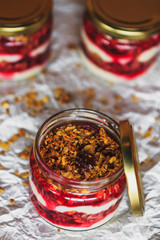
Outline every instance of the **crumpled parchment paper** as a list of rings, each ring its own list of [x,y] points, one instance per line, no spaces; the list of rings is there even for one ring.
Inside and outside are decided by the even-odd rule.
[[[52,38],[52,54],[50,62],[42,73],[28,81],[16,83],[2,81],[0,84],[0,240],[30,240],[35,239],[52,240],[50,239],[58,240],[63,239],[70,240],[74,239],[81,240],[111,240],[115,239],[130,240],[160,240],[160,234],[160,125],[160,58],[156,63],[152,69],[144,76],[131,82],[120,84],[114,84],[106,82],[91,74],[84,66],[78,52],[78,47],[80,40],[80,27],[82,20],[85,7],[85,2],[82,0],[55,0],[54,7],[54,26]],[[126,190],[117,213],[113,220],[106,224],[94,230],[79,232],[60,230],[44,221],[35,210],[30,201],[28,191],[28,182],[29,152],[33,142],[35,134],[42,123],[51,115],[61,110],[76,107],[87,107],[101,111],[112,117],[117,121],[121,119],[129,119],[133,125],[138,146],[139,158],[141,164],[142,176],[145,198],[145,212],[143,217],[136,218],[132,215]],[[66,93],[72,98],[67,102],[61,103],[61,101]],[[61,87],[64,91],[62,96],[56,96],[56,89]]]

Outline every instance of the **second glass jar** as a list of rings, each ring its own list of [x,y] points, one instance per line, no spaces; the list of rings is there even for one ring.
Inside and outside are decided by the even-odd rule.
[[[133,2],[123,1],[124,4],[120,6],[118,1],[103,1],[87,0],[87,9],[81,29],[81,38],[82,46],[81,55],[87,67],[94,73],[104,79],[116,82],[123,82],[132,80],[144,74],[153,64],[159,55],[160,47],[160,18],[157,14],[160,4],[155,1],[154,7],[150,6],[144,2],[143,5],[143,14],[141,7],[143,1],[140,2],[136,1]]]

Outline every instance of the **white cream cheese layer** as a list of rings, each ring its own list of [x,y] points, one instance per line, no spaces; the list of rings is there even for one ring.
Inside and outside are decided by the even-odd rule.
[[[55,210],[62,213],[71,211],[82,212],[88,214],[96,214],[102,212],[100,211],[105,211],[111,207],[112,206],[116,204],[118,200],[122,197],[122,193],[120,197],[109,202],[102,206],[94,206],[96,207],[90,206],[85,206],[73,207],[61,206],[57,206]]]
[[[108,210],[111,206],[115,205],[122,196],[122,193],[121,196],[119,198],[115,199],[114,200],[107,203],[102,206],[95,206],[97,207],[89,206],[84,206],[74,207],[62,206],[58,206],[54,209],[53,210],[55,210],[61,213],[73,211],[80,212],[87,214],[96,214],[101,212],[104,211]],[[30,182],[30,186],[32,191],[36,197],[39,202],[44,206],[46,207],[47,205],[46,201],[43,198],[39,193],[30,176],[29,180]],[[53,209],[49,209],[51,210]]]
[[[160,46],[155,46],[157,47],[153,47],[149,49],[142,52],[138,57],[138,61],[141,62],[146,62],[153,58],[155,56],[160,52]]]
[[[46,203],[42,196],[40,195],[36,187],[31,178],[31,176],[29,176],[29,181],[31,189],[34,194],[39,202],[44,206],[46,206]]]
[[[64,226],[64,229],[73,230],[73,231],[76,230],[84,230],[93,229],[98,227],[104,224],[110,220],[116,213],[117,209],[116,210],[112,212],[112,213],[108,215],[103,219],[92,225],[88,227],[78,227]],[[63,225],[58,225],[54,224],[54,226],[58,227],[62,227],[63,229]]]
[[[100,77],[106,80],[114,82],[126,82],[127,80],[125,78],[117,76],[117,75],[102,69],[102,68],[99,67],[95,64],[90,61],[85,55],[82,51],[81,49],[80,52],[81,57],[88,69],[90,69],[91,72]]]
[[[85,31],[84,27],[82,27],[81,30],[81,37],[83,42],[85,46],[88,50],[89,51],[94,54],[97,54],[102,60],[107,62],[111,62],[113,61],[112,57],[108,55],[108,54],[103,51],[98,47],[94,44],[92,42],[88,37]]]
[[[29,55],[31,56],[29,57],[35,57],[40,54],[44,53],[48,47],[50,43],[50,40],[47,40],[47,41],[35,49],[31,51]]]
[[[5,61],[6,62],[13,63],[21,60],[23,57],[21,54],[0,54],[0,62]]]

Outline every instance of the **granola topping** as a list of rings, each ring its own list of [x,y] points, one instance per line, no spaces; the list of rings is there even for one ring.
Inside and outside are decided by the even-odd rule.
[[[95,180],[113,175],[119,168],[122,163],[122,156],[120,147],[118,143],[113,139],[107,133],[104,128],[95,126],[94,124],[86,123],[67,123],[49,131],[42,141],[40,148],[40,153],[43,159],[48,166],[55,172],[65,177],[76,180],[80,180],[84,181],[91,180]]]

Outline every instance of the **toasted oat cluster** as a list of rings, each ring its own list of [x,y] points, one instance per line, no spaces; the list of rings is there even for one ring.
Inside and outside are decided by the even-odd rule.
[[[85,181],[90,180],[96,180],[103,177],[107,177],[111,175],[116,172],[122,163],[122,156],[119,144],[115,140],[111,138],[103,128],[95,126],[89,123],[68,123],[68,124],[60,126],[48,132],[48,133],[44,138],[40,146],[40,153],[43,159],[50,168],[57,173],[65,177],[76,180],[81,180]]]

